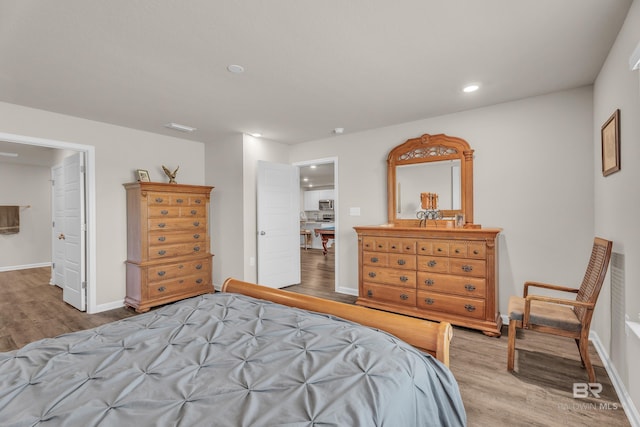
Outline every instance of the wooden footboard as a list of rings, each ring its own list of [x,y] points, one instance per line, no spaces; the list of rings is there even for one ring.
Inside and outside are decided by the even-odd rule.
[[[439,323],[359,306],[342,303],[315,297],[267,287],[245,282],[229,277],[222,286],[222,292],[232,292],[270,301],[280,304],[317,312],[326,313],[371,327],[385,331],[420,349],[433,355],[447,366],[449,366],[449,346],[453,333],[451,325],[445,321]]]

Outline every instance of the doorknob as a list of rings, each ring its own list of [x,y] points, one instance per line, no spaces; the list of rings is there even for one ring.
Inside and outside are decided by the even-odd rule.
[[[58,237],[59,240],[64,240],[66,239],[63,233],[60,233],[60,235]]]
[[[264,235],[267,233],[264,231],[260,231],[260,235]]]

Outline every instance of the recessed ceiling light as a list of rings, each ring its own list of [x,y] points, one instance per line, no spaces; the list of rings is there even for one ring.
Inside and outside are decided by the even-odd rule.
[[[309,178],[306,177],[304,178],[303,179],[304,182],[308,182]]]
[[[478,90],[479,89],[479,85],[475,84],[470,84],[463,88],[463,92],[468,93],[474,92]]]
[[[308,186],[309,188],[313,187],[313,184],[309,184]]]
[[[196,128],[176,123],[170,123],[163,125],[166,127],[175,130],[183,132],[192,132],[196,130]]]
[[[227,67],[227,69],[228,71],[235,74],[239,74],[244,72],[245,70],[243,66],[235,64],[232,64]]]
[[[249,133],[249,135],[253,137],[258,138],[262,137],[262,134],[260,133]]]
[[[334,128],[333,133],[336,134],[343,134],[344,132],[344,128],[340,127],[336,127],[338,128]]]
[[[11,157],[18,157],[18,153],[6,152],[0,152],[0,156]]]
[[[315,165],[310,165],[310,168],[313,169],[314,169],[318,167]]]

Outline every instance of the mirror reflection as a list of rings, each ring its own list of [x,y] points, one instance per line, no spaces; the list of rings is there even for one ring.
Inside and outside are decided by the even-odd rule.
[[[415,219],[417,212],[421,210],[420,193],[434,193],[438,195],[438,203],[437,208],[441,210],[461,210],[461,163],[458,159],[396,166],[397,199],[396,214],[397,219]]]

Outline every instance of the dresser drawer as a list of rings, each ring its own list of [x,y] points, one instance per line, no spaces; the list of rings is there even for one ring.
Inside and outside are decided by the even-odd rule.
[[[193,243],[186,243],[167,245],[169,244],[149,246],[148,253],[148,258],[154,260],[164,258],[169,258],[177,256],[189,255],[194,254],[199,255],[207,253],[205,242],[197,242]]]
[[[418,271],[426,271],[440,273],[445,273],[449,272],[449,258],[445,257],[427,256],[420,256],[420,254],[417,258],[417,267]]]
[[[162,297],[166,295],[176,294],[177,293],[190,292],[199,288],[210,286],[210,275],[203,273],[199,274],[181,277],[175,279],[158,282],[148,282],[148,292],[150,297]]]
[[[486,277],[486,262],[481,260],[457,259],[451,258],[449,262],[450,262],[450,273],[458,275],[478,277]]]
[[[182,217],[186,217],[191,218],[196,217],[200,217],[204,218],[206,214],[206,207],[202,206],[185,206],[179,208],[179,215]]]
[[[363,272],[364,280],[369,282],[382,283],[395,286],[410,287],[415,288],[416,284],[416,275],[415,271],[387,268],[372,266],[363,266]]]
[[[172,231],[156,230],[148,233],[149,241],[149,246],[154,246],[166,244],[187,243],[206,242],[207,236],[205,232],[196,230],[192,232],[178,231]]]
[[[174,230],[201,230],[202,233],[206,232],[207,226],[206,218],[150,218],[148,221],[148,231],[159,230],[165,230],[169,231]]]
[[[203,206],[203,207],[207,205],[207,198],[200,195],[190,195],[188,198],[188,204],[191,206]]]
[[[448,256],[450,248],[450,242],[446,240],[417,240],[417,254],[422,255]]]
[[[416,270],[416,256],[408,254],[388,254],[388,263],[389,267],[394,268],[413,270]]]
[[[417,277],[417,289],[421,290],[466,296],[478,298],[485,298],[486,294],[486,281],[484,278],[464,277],[442,274],[426,272],[418,272]]]
[[[472,298],[468,298],[457,296],[419,290],[417,293],[417,299],[416,303],[419,308],[454,314],[469,317],[481,319],[485,314],[485,300]]]
[[[416,293],[415,289],[380,285],[369,283],[363,283],[363,293],[362,297],[377,301],[399,304],[404,306],[415,307],[416,303]]]
[[[388,251],[391,253],[395,253],[416,254],[416,241],[413,239],[388,239]]]
[[[389,254],[380,252],[373,252],[363,251],[363,256],[362,261],[364,265],[376,265],[380,267],[389,267]]]
[[[153,267],[149,267],[148,272],[148,278],[149,282],[157,282],[184,276],[186,275],[201,274],[209,275],[211,268],[211,262],[210,258],[204,258],[199,260],[186,262],[174,263]]]
[[[486,246],[484,243],[472,242],[456,242],[450,244],[450,248],[449,255],[452,257],[470,258],[481,259],[486,259]]]
[[[148,214],[149,218],[177,218],[180,214],[180,208],[176,206],[172,206],[168,205],[165,206],[161,205],[154,205],[148,207]]]

